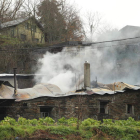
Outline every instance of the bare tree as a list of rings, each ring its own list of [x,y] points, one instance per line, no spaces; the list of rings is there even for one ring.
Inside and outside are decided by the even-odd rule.
[[[21,8],[25,0],[0,0],[0,18],[1,22],[4,22],[9,21],[15,18],[16,18],[16,16],[18,12]]]
[[[84,21],[85,19],[84,28],[86,32],[85,33],[88,40],[91,41],[93,40],[93,36],[98,30],[101,23],[102,17],[100,13],[96,12],[95,13],[91,12],[87,12],[86,15],[86,19],[85,17]]]
[[[66,31],[65,40],[82,40],[84,35],[83,25],[81,19],[79,15],[79,13],[78,9],[77,9],[72,5],[66,3],[66,1],[64,1],[63,4],[62,13],[64,17],[66,26]]]
[[[97,34],[97,40],[100,41],[110,40],[115,39],[119,37],[119,34],[118,29],[106,23],[104,23],[104,25],[98,29]]]

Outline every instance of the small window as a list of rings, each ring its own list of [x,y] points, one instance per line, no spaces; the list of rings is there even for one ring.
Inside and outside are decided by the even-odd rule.
[[[14,28],[11,28],[11,37],[14,37],[15,33],[14,35]]]
[[[127,114],[134,114],[134,106],[131,104],[127,104],[126,108]]]
[[[100,112],[98,113],[107,114],[108,114],[108,101],[100,101]]]
[[[26,35],[22,34],[19,36],[21,36],[21,40],[25,41],[26,39]]]
[[[29,30],[29,23],[27,23],[29,22],[25,23],[25,29]]]
[[[50,117],[51,115],[52,107],[46,106],[40,106],[40,116],[41,118]]]

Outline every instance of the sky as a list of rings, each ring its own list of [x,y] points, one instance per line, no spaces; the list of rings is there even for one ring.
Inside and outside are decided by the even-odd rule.
[[[95,12],[99,12],[103,17],[104,20],[114,27],[120,29],[125,26],[128,25],[140,26],[140,0],[69,0],[72,2],[80,9],[81,15],[83,15],[84,16],[87,11]]]

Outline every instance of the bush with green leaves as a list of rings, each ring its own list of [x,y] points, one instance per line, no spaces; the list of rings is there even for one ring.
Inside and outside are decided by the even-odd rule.
[[[44,125],[45,124],[44,119],[45,118],[39,118],[38,122],[40,125]]]
[[[140,124],[140,122],[134,120],[134,118],[130,117],[126,120],[115,120],[114,124],[116,125],[123,126],[139,126]]]
[[[136,121],[132,118],[131,117],[126,120],[117,120],[113,122],[112,119],[103,119],[103,123],[100,121],[95,120],[90,118],[83,120],[85,121],[80,122],[80,126],[78,130],[76,128],[78,119],[76,118],[71,118],[67,119],[63,117],[58,120],[58,124],[57,125],[53,119],[49,117],[36,119],[32,119],[32,120],[21,117],[20,117],[16,123],[15,119],[9,117],[5,117],[0,123],[0,140],[9,139],[13,139],[17,136],[26,137],[31,136],[35,131],[42,130],[46,130],[51,133],[54,134],[59,134],[65,137],[65,136],[70,135],[72,134],[81,136],[84,139],[89,139],[95,135],[99,132],[102,132],[110,136],[114,139],[123,140],[137,140],[139,139],[140,121]]]
[[[112,119],[103,119],[103,124],[106,125],[113,125]]]
[[[55,134],[64,135],[75,134],[77,131],[75,128],[66,126],[54,126],[56,127],[51,127],[50,130],[51,133]]]
[[[84,119],[86,120],[82,121],[82,126],[86,126],[95,125],[100,125],[101,123],[101,121],[93,120],[95,119],[87,118],[89,119]]]
[[[67,118],[67,123],[68,125],[72,125],[77,124],[78,119],[73,117],[72,117],[68,119]]]
[[[51,117],[48,117],[44,118],[45,125],[46,123],[47,125],[50,124],[54,124],[55,122]]]
[[[67,124],[67,119],[66,121],[65,117],[61,117],[63,118],[58,119],[58,123],[61,124]]]
[[[63,118],[58,119],[58,124],[67,125],[73,125],[77,124],[78,119],[73,117],[72,117],[68,119],[65,118],[65,117],[61,117]]]
[[[25,119],[27,118],[20,117],[19,119],[18,117],[18,124],[21,125],[25,125],[29,124],[29,120]]]
[[[18,126],[4,125],[6,126],[0,125],[0,140],[14,140],[16,136],[17,138],[17,136],[20,137],[24,137],[29,133],[27,132],[26,134],[25,130],[24,130]]]
[[[98,127],[100,128],[99,129],[103,132],[109,135],[114,137],[115,138],[120,140],[121,139],[122,140],[123,137],[123,140],[134,140],[132,139],[138,140],[138,133],[134,128],[126,127],[122,127],[118,126],[118,127],[111,125],[113,126],[105,125],[107,126],[103,125]]]
[[[41,125],[47,125],[54,124],[55,123],[55,119],[54,121],[51,117],[48,117],[44,118],[39,118],[38,123]]]
[[[27,120],[30,122],[28,123],[34,126],[38,124],[38,120],[37,119],[33,119],[31,120]],[[27,122],[27,121],[26,120],[26,122]]]
[[[4,120],[2,120],[0,124],[5,125],[16,125],[16,120],[12,118],[7,116],[7,117],[4,118]]]

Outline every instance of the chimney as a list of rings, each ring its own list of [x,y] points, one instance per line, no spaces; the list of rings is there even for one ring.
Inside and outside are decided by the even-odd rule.
[[[86,89],[90,88],[90,64],[86,61],[85,60],[84,67],[84,88]]]
[[[14,96],[18,95],[17,94],[17,90],[16,79],[16,72],[17,68],[13,68],[14,72]]]

